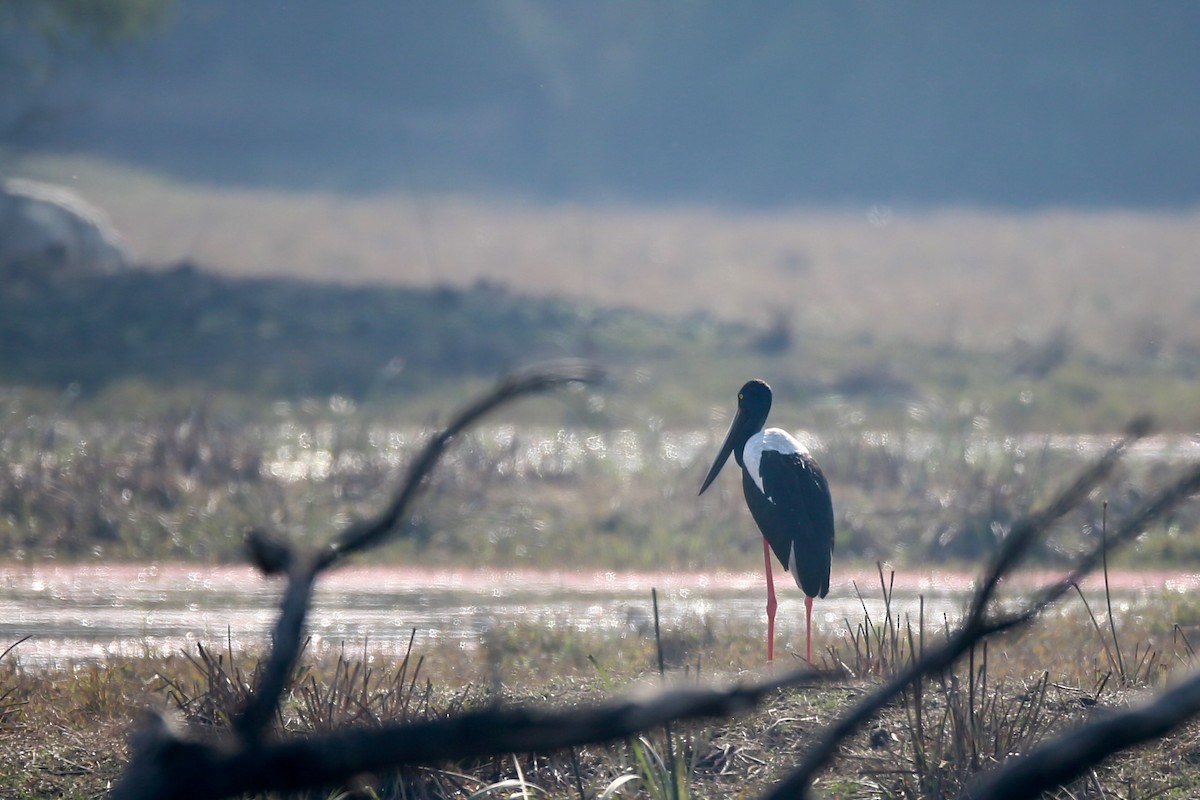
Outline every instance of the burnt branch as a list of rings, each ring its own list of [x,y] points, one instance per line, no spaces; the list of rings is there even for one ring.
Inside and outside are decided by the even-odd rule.
[[[520,398],[554,389],[567,384],[599,381],[601,373],[598,368],[585,362],[567,361],[528,369],[503,378],[490,392],[457,413],[447,427],[433,435],[411,464],[399,489],[383,511],[373,519],[351,523],[330,547],[321,553],[299,556],[289,550],[285,544],[252,534],[249,543],[253,560],[272,568],[278,564],[288,567],[288,585],[274,632],[273,647],[259,686],[233,727],[240,736],[250,740],[259,737],[273,718],[303,642],[303,628],[314,584],[322,572],[335,566],[351,555],[379,545],[395,533],[453,439],[488,414]]]
[[[1024,609],[1005,614],[988,614],[1002,579],[1011,574],[1033,543],[1110,475],[1113,468],[1132,443],[1149,433],[1150,423],[1140,420],[1131,425],[1126,437],[1113,444],[1103,457],[1054,498],[1047,507],[1015,525],[982,580],[961,624],[941,645],[928,650],[833,723],[815,743],[799,766],[766,797],[773,798],[807,798],[813,778],[834,756],[843,742],[918,679],[948,669],[975,645],[987,637],[1028,624],[1100,562],[1106,547],[1116,548],[1138,536],[1145,527],[1200,490],[1200,467],[1194,467],[1173,485],[1159,493],[1133,513],[1109,539],[1087,552],[1063,578],[1041,589]]]
[[[1115,753],[1162,737],[1189,720],[1200,711],[1200,675],[1193,675],[1182,683],[1162,692],[1143,705],[1110,715],[1099,721],[1074,730],[1044,744],[1019,758],[1012,759],[985,775],[961,795],[970,800],[1016,800],[1040,797],[1045,792],[1070,782]]]
[[[357,775],[411,765],[520,752],[545,752],[622,738],[678,720],[732,716],[755,706],[768,694],[825,677],[806,668],[746,687],[669,689],[650,696],[560,712],[531,708],[494,708],[437,721],[341,731],[319,736],[271,739],[266,734],[300,650],[302,631],[315,580],[323,571],[394,536],[451,440],[492,410],[516,398],[566,383],[596,379],[595,370],[573,364],[515,375],[455,417],[447,428],[432,437],[415,459],[393,499],[376,518],[348,526],[329,548],[306,556],[258,531],[247,537],[251,556],[265,574],[286,573],[288,581],[264,678],[234,726],[234,735],[201,741],[173,727],[170,717],[156,714],[134,735],[130,765],[113,793],[114,798],[212,798],[345,784]],[[830,762],[844,740],[920,678],[949,668],[978,642],[997,633],[1027,625],[1099,563],[1107,547],[1119,547],[1200,489],[1200,465],[1132,513],[1111,537],[1080,557],[1062,578],[1040,589],[1023,609],[1005,613],[996,608],[996,592],[1040,537],[1106,479],[1131,443],[1148,432],[1148,422],[1138,422],[1095,463],[1040,511],[1015,525],[983,577],[961,624],[940,646],[932,647],[823,731],[796,770],[766,795],[773,798],[807,797],[814,776]],[[1200,709],[1200,678],[1193,678],[1146,705],[1067,734],[983,778],[967,796],[973,799],[1031,796],[1071,779],[1111,753],[1164,734]]]
[[[1112,470],[1131,444],[1151,433],[1152,424],[1148,418],[1138,418],[1129,425],[1125,437],[1114,443],[1099,460],[1082,474],[1044,509],[1016,523],[1006,537],[1002,546],[982,580],[971,607],[973,611],[978,609],[980,614],[993,597],[1001,579],[1011,573],[1030,548],[1048,529],[1051,525],[1085,500],[1090,492],[1110,475]]]
[[[376,518],[349,525],[329,548],[316,554],[299,554],[286,543],[260,531],[252,531],[246,539],[251,558],[266,575],[287,572],[287,586],[273,633],[272,647],[260,681],[242,713],[234,721],[234,732],[243,749],[257,750],[261,738],[274,717],[303,643],[303,629],[316,579],[324,571],[342,562],[347,557],[380,544],[396,531],[450,443],[454,438],[491,412],[515,400],[573,383],[594,382],[601,378],[600,369],[584,362],[567,361],[520,371],[501,380],[494,389],[460,411],[445,428],[434,435],[415,458],[394,497]],[[161,773],[161,766],[153,760],[176,749],[168,745],[174,737],[168,725],[158,727],[153,746],[132,759],[120,788],[134,785],[138,773]],[[129,793],[131,797],[163,796],[165,784],[148,793]]]
[[[411,465],[400,489],[382,513],[372,520],[350,525],[317,563],[318,571],[332,566],[347,556],[377,545],[395,531],[399,522],[405,518],[412,503],[424,486],[445,449],[455,437],[498,408],[522,397],[551,390],[570,383],[594,383],[603,376],[598,368],[585,362],[566,361],[550,366],[544,366],[515,373],[501,380],[492,391],[458,413],[448,426],[430,439]]]
[[[545,752],[628,737],[672,721],[726,717],[747,711],[776,691],[823,678],[812,669],[802,668],[776,679],[727,688],[681,688],[664,690],[644,698],[633,698],[587,708],[553,711],[529,708],[493,709],[464,714],[451,719],[370,729],[352,728],[325,735],[237,745],[190,740],[173,730],[162,716],[145,725],[136,740],[134,762],[144,766],[128,772],[112,796],[116,800],[151,797],[196,800],[342,784],[360,774],[406,766],[519,752]]]
[[[1122,750],[1164,736],[1200,711],[1200,676],[1194,675],[1179,685],[1161,693],[1148,703],[1084,726],[1044,744],[1022,758],[1012,759],[985,776],[963,795],[973,800],[1036,797],[1045,791],[1069,782],[1106,757]],[[1200,466],[1194,466],[1177,482],[1151,499],[1123,524],[1112,537],[1110,547],[1119,547],[1139,535],[1149,523],[1162,516],[1181,502],[1200,492]],[[1105,549],[1102,544],[1087,553],[1070,573],[1044,589],[1035,604],[1043,606],[1063,595],[1104,557]]]

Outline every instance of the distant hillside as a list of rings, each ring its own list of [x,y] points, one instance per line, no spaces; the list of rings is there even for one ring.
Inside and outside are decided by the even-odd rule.
[[[540,359],[591,356],[613,363],[685,345],[687,326],[632,312],[601,311],[554,299],[525,297],[485,283],[469,289],[349,288],[283,279],[242,280],[225,278],[185,265],[162,272],[134,270],[115,275],[64,281],[6,279],[0,290],[0,383],[61,389],[73,383],[90,395],[124,379],[137,378],[156,386],[232,390],[274,399],[341,394],[358,399],[475,378],[491,379],[510,369]]]
[[[203,181],[362,191],[385,189],[510,193],[546,199],[595,199],[761,206],[803,204],[1178,206],[1200,202],[1200,3],[978,3],[761,2],[749,5],[679,0],[657,3],[406,3],[180,0],[166,34],[106,70],[87,64],[61,86],[58,118],[27,140],[33,147],[94,151]]]
[[[546,358],[583,357],[604,364],[612,377],[595,404],[581,397],[569,411],[572,421],[605,427],[642,426],[666,419],[676,426],[712,424],[714,408],[725,409],[732,391],[750,376],[764,377],[779,390],[778,414],[836,429],[851,421],[879,429],[955,425],[962,415],[986,414],[991,430],[1110,432],[1137,413],[1151,410],[1167,430],[1194,431],[1200,423],[1195,399],[1200,383],[1200,352],[1162,351],[1151,341],[1137,354],[1093,353],[1067,332],[994,350],[830,334],[779,316],[750,325],[722,323],[703,313],[682,317],[592,306],[559,298],[527,295],[482,282],[465,289],[356,287],[283,279],[236,279],[184,265],[162,271],[133,270],[115,275],[68,280],[5,276],[0,289],[0,409],[20,415],[18,395],[45,409],[60,392],[85,398],[99,414],[126,418],[218,396],[255,416],[281,401],[342,397],[382,406],[412,422],[425,421],[507,370]]]

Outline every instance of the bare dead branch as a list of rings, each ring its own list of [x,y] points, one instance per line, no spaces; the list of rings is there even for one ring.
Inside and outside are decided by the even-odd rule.
[[[565,361],[554,364],[537,366],[505,377],[488,393],[459,412],[446,427],[432,437],[411,464],[399,489],[382,513],[367,522],[351,523],[324,553],[307,558],[279,554],[262,539],[251,539],[252,552],[260,562],[264,553],[271,553],[270,563],[288,564],[288,586],[274,633],[273,647],[260,685],[234,726],[239,735],[251,739],[260,735],[273,717],[303,642],[303,627],[314,583],[321,572],[334,566],[350,555],[378,545],[394,532],[427,481],[448,445],[455,437],[489,413],[517,399],[572,383],[598,381],[602,374],[596,366],[581,361]]]
[[[304,625],[315,582],[320,573],[340,563],[345,557],[377,545],[394,532],[425,484],[447,446],[455,437],[489,413],[514,400],[572,383],[598,381],[602,375],[598,367],[579,361],[565,361],[526,369],[502,379],[493,390],[459,412],[444,429],[433,436],[412,463],[400,488],[381,514],[369,521],[351,524],[324,553],[305,556],[297,555],[288,544],[260,531],[253,531],[246,537],[251,558],[267,575],[286,570],[288,583],[273,633],[272,647],[258,686],[241,714],[234,722],[234,731],[245,747],[254,748],[275,715],[288,680],[302,646]],[[148,768],[135,758],[127,768],[127,776]],[[168,727],[159,732],[166,736]],[[154,752],[165,752],[159,746]]]
[[[196,800],[342,784],[359,774],[413,765],[518,752],[545,752],[628,737],[671,721],[731,716],[753,708],[765,697],[783,689],[825,677],[807,667],[774,679],[730,688],[677,688],[588,708],[552,711],[529,708],[493,709],[464,714],[452,719],[371,729],[351,728],[327,735],[259,742],[251,746],[191,740],[171,729],[170,722],[160,716],[143,728],[135,741],[134,761],[145,766],[128,772],[112,796],[116,800],[151,797]]]
[[[928,649],[890,680],[873,691],[827,728],[817,739],[796,769],[766,796],[775,799],[807,797],[813,778],[833,757],[842,743],[917,679],[947,669],[982,639],[1029,622],[1062,593],[1044,592],[1023,611],[990,619],[987,613],[1001,580],[1012,571],[1033,543],[1059,519],[1085,499],[1090,492],[1110,475],[1112,470],[1131,444],[1150,431],[1148,420],[1138,420],[1131,425],[1125,437],[1114,443],[1098,461],[1086,470],[1043,509],[1016,523],[983,577],[960,626],[941,645]],[[1158,514],[1165,513],[1164,503],[1153,501],[1146,505]],[[1150,519],[1145,512],[1133,515],[1143,525]],[[1168,491],[1171,496],[1182,500],[1182,495]]]
[[[276,621],[271,648],[266,665],[261,674],[259,682],[242,712],[234,721],[234,732],[248,743],[258,739],[273,719],[301,649],[304,637],[304,624],[318,571],[315,559],[309,558],[297,563],[298,559],[293,556],[279,616]]]
[[[0,660],[3,660],[7,655],[18,647],[18,646],[32,638],[32,633],[17,640],[5,648],[4,652],[0,652]]]
[[[961,796],[970,800],[988,800],[1034,798],[1047,791],[1070,782],[1112,754],[1164,736],[1200,712],[1200,673],[1172,688],[1161,692],[1147,703],[1109,716],[1047,742],[1025,755],[1010,759],[994,770],[984,775]]]
[[[1144,417],[1133,420],[1127,428],[1125,436],[1113,444],[1098,461],[1082,473],[1075,482],[1059,493],[1046,508],[1017,522],[1005,538],[1000,550],[986,573],[976,593],[972,608],[983,609],[990,602],[1001,579],[1010,573],[1036,540],[1056,521],[1084,501],[1093,488],[1106,479],[1130,445],[1149,434],[1152,429],[1152,421]]]
[[[514,398],[571,381],[591,380],[596,374],[573,364],[571,368],[525,373],[502,382],[495,391],[461,412],[446,429],[433,437],[412,464],[396,496],[377,518],[348,527],[329,549],[302,559],[285,545],[259,535],[248,539],[252,555],[266,573],[287,571],[288,584],[264,681],[235,725],[236,736],[200,742],[172,729],[169,718],[158,715],[135,736],[132,760],[113,796],[119,798],[169,797],[207,798],[343,784],[359,774],[408,765],[509,753],[556,750],[628,736],[675,720],[729,716],[755,706],[765,694],[821,677],[807,669],[753,685],[722,690],[698,688],[667,690],[651,697],[574,710],[490,709],[440,721],[366,729],[349,729],[326,735],[273,741],[264,736],[300,648],[300,637],[316,577],[349,555],[373,547],[395,532],[450,441],[483,415]],[[940,647],[932,647],[825,730],[796,770],[767,795],[773,798],[806,797],[813,777],[834,755],[842,742],[919,677],[947,669],[976,643],[993,634],[1028,624],[1101,560],[1105,541],[1083,556],[1063,578],[1041,589],[1024,609],[1004,614],[995,609],[995,592],[1036,540],[1107,478],[1130,444],[1149,430],[1148,423],[1141,421],[1043,510],[1016,524],[984,576],[960,627]],[[1200,678],[1194,678],[1144,708],[1128,712],[1128,727],[1106,721],[1061,738],[1058,752],[1047,746],[1034,752],[1049,766],[998,770],[991,780],[1001,787],[993,794],[968,795],[973,799],[1030,794],[1069,779],[1112,752],[1163,733],[1200,708]],[[1117,547],[1135,537],[1149,524],[1200,489],[1200,465],[1131,514],[1107,544]],[[993,784],[980,782],[981,792]]]
[[[1072,568],[1058,580],[1042,588],[1027,608],[1009,615],[997,617],[997,622],[1007,621],[1009,627],[1021,624],[1037,615],[1043,609],[1060,598],[1101,563],[1106,553],[1114,552],[1130,542],[1142,533],[1148,525],[1161,518],[1181,503],[1200,492],[1200,465],[1195,465],[1173,484],[1158,493],[1140,507],[1118,527],[1116,531],[1080,557]]]
[[[372,520],[349,526],[318,562],[317,569],[322,570],[351,554],[374,546],[395,530],[398,522],[405,516],[412,502],[419,493],[445,449],[453,438],[494,410],[521,397],[550,390],[569,383],[590,383],[598,381],[603,375],[594,365],[579,361],[564,361],[549,366],[545,365],[515,373],[501,380],[492,391],[458,413],[447,427],[432,437],[410,466],[406,478],[399,491],[381,514]]]
[[[1077,729],[1041,746],[1023,757],[1010,760],[985,777],[963,796],[972,799],[1034,797],[1044,791],[1068,782],[1109,755],[1166,734],[1200,711],[1200,675],[1194,675],[1179,685],[1162,693],[1149,703]],[[1138,536],[1148,524],[1164,515],[1184,500],[1200,492],[1200,465],[1192,467],[1181,479],[1156,495],[1124,523],[1109,540],[1108,548],[1117,548]],[[1105,546],[1103,542],[1083,557],[1069,574],[1043,590],[1034,604],[1044,606],[1056,600],[1104,558]]]

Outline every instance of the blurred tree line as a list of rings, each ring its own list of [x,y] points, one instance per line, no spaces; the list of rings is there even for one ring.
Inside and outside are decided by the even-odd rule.
[[[173,0],[3,0],[0,4],[0,144],[8,144],[35,137],[43,122],[56,116],[47,94],[63,64],[114,50],[162,27]]]

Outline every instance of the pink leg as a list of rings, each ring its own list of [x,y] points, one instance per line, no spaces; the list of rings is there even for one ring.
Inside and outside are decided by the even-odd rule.
[[[774,628],[775,617],[777,606],[777,602],[774,588],[772,570],[772,552],[768,542],[764,537],[764,546],[765,568],[767,591],[767,602],[766,607],[768,624],[767,637],[768,662],[773,662]]]
[[[806,661],[811,664],[811,616],[813,601],[813,597],[805,596],[806,618]]]

